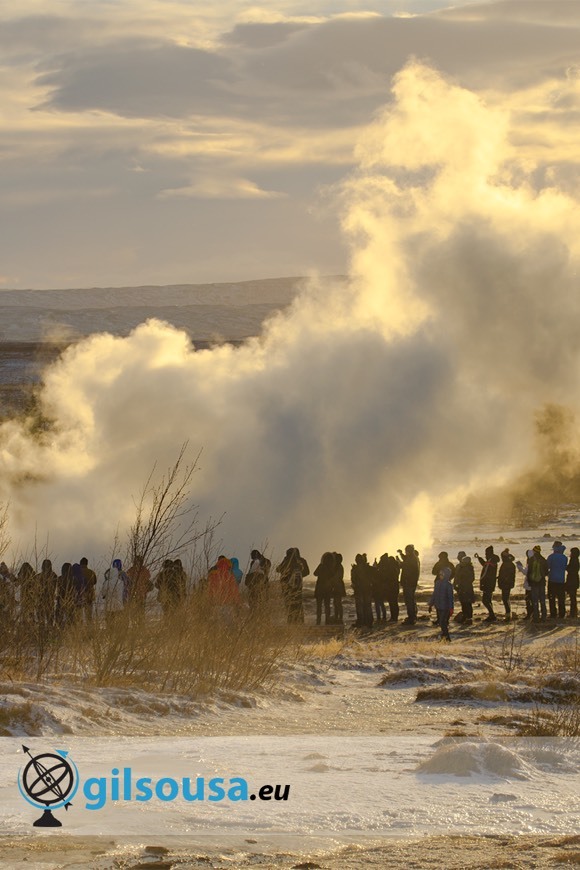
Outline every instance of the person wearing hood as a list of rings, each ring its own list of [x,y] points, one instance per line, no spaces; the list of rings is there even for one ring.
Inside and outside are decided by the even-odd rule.
[[[531,594],[531,585],[528,578],[528,566],[534,554],[531,549],[526,552],[527,560],[525,567],[520,560],[516,561],[516,566],[519,572],[524,575],[524,589],[526,612],[525,620],[531,619],[533,615],[533,606]]]
[[[303,598],[303,578],[309,575],[310,569],[305,559],[301,556],[298,548],[294,547],[288,549],[283,560],[276,568],[276,572],[280,574],[280,582],[282,594],[286,609],[288,623],[304,623]]]
[[[474,567],[470,558],[463,550],[457,554],[458,564],[456,568],[454,580],[454,588],[461,606],[461,613],[458,614],[457,621],[466,626],[472,625],[473,619],[473,604],[475,600],[474,586],[475,576]]]
[[[451,583],[451,571],[449,567],[445,566],[440,571],[435,581],[433,592],[429,604],[429,613],[434,606],[437,610],[438,620],[441,630],[441,636],[442,640],[450,641],[449,628],[449,621],[453,613],[454,602],[453,601],[453,587]]]
[[[127,574],[123,569],[121,560],[117,558],[112,560],[111,567],[106,570],[104,575],[105,581],[103,585],[102,597],[105,602],[105,613],[107,618],[112,618],[114,614],[119,614],[123,609],[128,600],[130,582]]]
[[[529,582],[532,602],[533,614],[533,622],[536,623],[540,622],[540,610],[541,612],[541,620],[545,621],[547,616],[546,609],[546,579],[548,572],[547,560],[542,556],[540,545],[535,545],[532,550],[533,556],[528,559],[527,570],[527,578]]]
[[[480,588],[482,592],[482,602],[489,613],[484,621],[492,623],[497,619],[493,609],[493,593],[496,587],[499,558],[494,552],[493,546],[489,545],[485,551],[485,560],[476,553],[474,557],[478,559],[482,568],[480,576]]]
[[[0,617],[2,626],[6,626],[7,623],[13,619],[16,607],[16,598],[14,589],[15,577],[3,560],[0,564]]]
[[[231,569],[237,584],[239,588],[243,578],[243,573],[239,566],[239,559],[235,557],[231,557],[230,560],[231,565]]]
[[[53,571],[52,562],[48,559],[43,560],[40,573],[36,575],[35,580],[38,591],[38,618],[40,627],[45,631],[53,626],[55,619],[55,607],[58,578],[57,574]]]
[[[580,551],[578,547],[572,547],[570,551],[570,556],[566,570],[567,574],[566,584],[565,584],[570,600],[570,606],[569,615],[570,619],[577,619],[578,614],[577,605],[577,594],[579,586],[580,562]]]
[[[418,554],[413,545],[410,544],[405,547],[405,552],[398,550],[399,556],[398,560],[401,568],[401,573],[400,580],[403,591],[403,595],[408,617],[403,621],[403,625],[415,625],[417,618],[416,591],[420,574],[420,563]]]
[[[516,571],[515,562],[515,558],[507,548],[501,553],[501,563],[498,575],[498,586],[502,593],[502,599],[505,611],[505,622],[511,621],[511,608],[510,599],[511,591],[515,585],[515,577]]]
[[[208,599],[226,621],[231,621],[234,609],[239,609],[241,605],[241,598],[238,585],[233,574],[230,560],[224,556],[220,556],[216,564],[209,573],[207,589]]]
[[[561,541],[555,541],[552,546],[553,553],[547,557],[548,577],[548,596],[550,616],[551,619],[565,619],[566,570],[568,562],[568,558],[564,555],[565,547]]]
[[[73,576],[71,563],[64,563],[61,568],[61,572],[57,580],[56,605],[56,622],[59,628],[63,628],[70,624],[74,621],[76,604],[75,585]]]

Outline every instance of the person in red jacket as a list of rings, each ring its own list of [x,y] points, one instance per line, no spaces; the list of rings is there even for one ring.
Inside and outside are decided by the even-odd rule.
[[[235,578],[230,560],[224,556],[220,556],[215,566],[210,571],[208,576],[207,591],[210,602],[217,608],[219,608],[223,617],[227,619],[231,618],[232,614],[232,608],[239,608],[241,604],[241,599],[238,585]]]

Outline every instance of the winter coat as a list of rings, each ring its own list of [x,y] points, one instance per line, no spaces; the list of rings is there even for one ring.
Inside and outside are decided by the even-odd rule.
[[[321,561],[313,573],[316,578],[314,594],[317,600],[321,600],[332,597],[333,591],[333,583],[336,570],[336,563],[333,553],[328,552],[322,555]]]
[[[514,561],[510,560],[502,560],[498,575],[498,587],[502,590],[510,590],[514,588],[515,584],[516,567]]]
[[[431,598],[429,602],[429,606],[433,606],[438,610],[449,611],[453,610],[454,605],[453,598],[453,588],[450,579],[446,579],[438,577],[435,581],[434,589]]]
[[[555,547],[553,553],[547,557],[548,575],[549,582],[560,584],[564,584],[566,579],[566,569],[568,562],[568,558],[564,555],[565,545],[560,545]]]
[[[578,556],[572,554],[569,559],[566,571],[567,572],[566,589],[569,591],[577,590],[580,586],[579,578],[580,570],[580,564]]]
[[[375,570],[377,575],[382,602],[398,598],[399,588],[399,580],[400,566],[396,559],[392,556],[388,556],[382,555]]]
[[[419,580],[420,572],[420,562],[418,557],[413,554],[404,554],[400,560],[401,570],[400,580],[401,586],[405,589],[415,589]]]
[[[233,556],[230,560],[232,568],[232,572],[239,587],[243,578],[243,573],[239,566],[239,559]]]
[[[352,565],[351,570],[351,584],[356,598],[360,600],[372,601],[373,595],[373,582],[375,573],[375,569],[366,561],[359,561]]]
[[[488,558],[484,559],[481,557],[477,557],[482,567],[480,578],[480,589],[485,592],[493,592],[496,587],[498,565],[500,560],[498,555],[493,554]]]
[[[105,600],[105,610],[108,612],[116,612],[121,611],[128,597],[129,578],[125,572],[114,564],[110,568],[105,571],[102,596]]]
[[[473,603],[475,600],[474,583],[475,579],[475,571],[470,557],[466,556],[461,561],[456,569],[454,581],[454,587],[457,593],[459,601],[463,603]]]
[[[301,591],[303,586],[303,577],[310,575],[310,569],[305,559],[299,555],[299,550],[296,548],[292,548],[280,564],[276,567],[276,572],[280,574],[280,581],[283,593],[286,594],[293,592]]]
[[[227,558],[218,559],[217,565],[210,572],[208,578],[208,585],[207,589],[209,598],[213,604],[220,605],[241,604],[239,588],[231,569],[231,563]]]

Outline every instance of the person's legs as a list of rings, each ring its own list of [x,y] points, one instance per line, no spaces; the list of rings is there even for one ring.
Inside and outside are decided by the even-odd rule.
[[[557,615],[556,600],[556,585],[552,581],[548,581],[548,589],[547,589],[549,608],[549,613],[550,619],[555,619]]]
[[[322,607],[322,599],[317,597],[316,602],[316,625],[320,625],[321,623]]]
[[[407,613],[407,622],[413,625],[416,621],[416,617],[415,588],[414,586],[406,585],[403,589],[404,600]]]
[[[570,605],[569,618],[577,618],[577,590],[578,589],[574,588],[569,590]]]
[[[325,621],[325,625],[330,624],[331,620],[331,599],[330,595],[326,595],[324,599]]]
[[[449,629],[448,630],[449,622],[449,616],[450,618],[449,610],[440,610],[438,609],[437,613],[438,613],[440,628],[441,626],[441,635],[443,639],[450,640]]]
[[[502,589],[502,600],[505,610],[505,614],[507,620],[511,615],[510,595],[511,591],[510,589]]]
[[[565,598],[566,592],[564,583],[559,583],[561,584],[557,584],[556,596],[558,608],[558,619],[564,619],[566,614],[565,607]]]
[[[395,622],[398,620],[399,615],[399,611],[398,596],[396,597],[391,597],[388,602],[389,606],[390,614],[390,621]]]
[[[487,610],[488,612],[488,616],[486,620],[491,622],[497,620],[493,609],[492,596],[493,594],[491,590],[484,590],[482,597],[482,602]]]

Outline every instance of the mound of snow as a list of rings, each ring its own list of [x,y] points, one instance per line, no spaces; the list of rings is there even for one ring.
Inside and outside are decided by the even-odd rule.
[[[446,743],[438,747],[432,757],[421,762],[415,770],[422,774],[450,775],[460,777],[468,777],[474,775],[482,775],[498,777],[505,779],[529,779],[529,767],[516,752],[498,743],[485,743],[465,742],[458,744],[454,743],[450,744]]]

